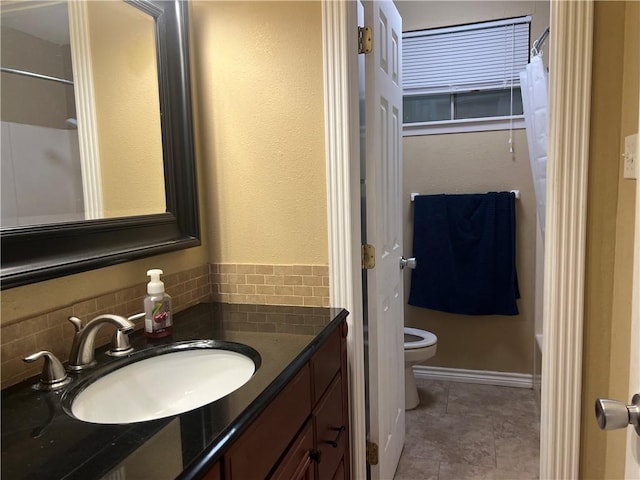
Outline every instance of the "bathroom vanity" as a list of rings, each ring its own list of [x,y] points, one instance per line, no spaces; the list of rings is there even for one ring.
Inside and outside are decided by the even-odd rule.
[[[216,339],[252,346],[261,356],[261,365],[249,382],[223,398],[191,411],[161,419],[137,423],[111,425],[82,422],[68,415],[61,407],[62,391],[45,393],[33,390],[34,378],[2,391],[2,456],[1,473],[3,478],[54,479],[200,479],[348,479],[350,470],[347,366],[346,361],[346,311],[339,309],[249,305],[201,304],[176,315],[172,338],[151,341],[138,332],[132,336],[132,344],[137,351],[160,344],[195,339]],[[116,361],[101,351],[96,356],[99,364]]]

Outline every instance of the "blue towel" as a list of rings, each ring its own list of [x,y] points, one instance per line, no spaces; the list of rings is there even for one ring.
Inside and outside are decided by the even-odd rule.
[[[414,224],[413,255],[417,260],[417,268],[412,271],[409,304],[415,306],[453,313],[472,315],[518,315],[516,299],[520,298],[515,263],[515,194],[507,192],[492,193],[485,194],[449,195],[434,195],[416,196],[414,204]]]

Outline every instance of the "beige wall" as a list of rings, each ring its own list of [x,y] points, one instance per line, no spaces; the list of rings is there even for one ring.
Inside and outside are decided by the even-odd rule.
[[[631,331],[631,319],[633,264],[630,260],[633,256],[635,205],[635,197],[637,190],[637,181],[625,179],[621,173],[618,176],[618,208],[616,220],[616,246],[612,320],[612,342],[610,366],[609,397],[628,401],[636,392],[629,391],[629,379],[630,356],[628,341]],[[625,40],[623,66],[622,103],[620,151],[624,153],[624,137],[638,132],[640,80],[640,56],[638,52],[640,45],[640,3],[627,0],[625,10]],[[626,433],[619,431],[607,438],[607,478],[622,477],[626,439]],[[620,173],[623,172],[623,160],[620,155]]]
[[[405,310],[405,324],[434,332],[438,337],[438,353],[428,364],[454,368],[532,373],[534,283],[535,279],[535,234],[536,220],[535,201],[527,148],[526,134],[524,130],[514,131],[515,161],[511,157],[507,144],[509,131],[482,132],[414,137],[404,137],[404,219],[405,251],[412,252],[413,208],[409,200],[409,192],[431,193],[472,193],[501,190],[519,189],[522,197],[516,201],[517,241],[517,267],[521,298],[518,302],[520,312],[519,316],[469,316],[445,313],[406,305]],[[407,276],[405,292],[408,296],[410,280]]]
[[[193,33],[195,76],[200,100],[199,121],[209,127],[202,135],[203,152],[208,161],[203,174],[206,186],[207,222],[212,241],[209,247],[210,261],[222,263],[311,264],[326,265],[328,260],[322,64],[321,25],[321,7],[319,2],[217,2],[197,1],[190,4]]]
[[[426,2],[407,1],[401,0],[395,2],[401,14],[403,21],[403,31],[408,31],[471,23],[529,15],[534,15],[539,18],[533,20],[532,34],[534,38],[545,28],[549,25],[549,3],[545,1],[484,1],[480,0],[462,1],[432,1],[427,7],[428,11],[425,15],[425,6],[420,4]]]
[[[405,307],[405,324],[434,332],[439,338],[437,355],[427,363],[445,367],[526,373],[533,373],[536,236],[536,221],[535,199],[525,129],[514,131],[514,155],[508,151],[509,131],[501,131],[405,137],[403,142],[404,180],[404,252],[412,252],[413,209],[409,200],[410,191],[424,194],[445,193],[475,193],[489,191],[519,189],[522,197],[517,201],[517,267],[521,298],[518,303],[520,312],[519,316],[463,316],[409,306]],[[549,24],[549,2],[397,2],[403,20],[403,31],[528,15],[532,15],[532,42]],[[407,275],[405,282],[405,293],[408,297],[410,279]]]
[[[626,430],[603,432],[598,429],[593,416],[593,401],[598,397],[607,397],[628,402],[632,392],[628,392],[629,348],[634,213],[636,181],[623,179],[621,155],[625,136],[638,132],[639,57],[640,36],[637,26],[640,21],[640,5],[636,2],[596,2],[595,9],[589,185],[587,244],[583,370],[583,393],[580,467],[582,479],[623,478]]]
[[[108,218],[153,213],[162,213],[166,210],[160,117],[154,19],[133,6],[120,2],[87,2],[88,13],[101,173],[104,217]]]

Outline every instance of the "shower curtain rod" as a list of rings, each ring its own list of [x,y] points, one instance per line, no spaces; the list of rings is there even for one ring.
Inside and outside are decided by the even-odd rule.
[[[550,27],[547,27],[542,33],[533,43],[533,45],[531,51],[532,56],[536,56],[540,54],[542,46],[548,37],[550,33]]]
[[[73,81],[65,79],[26,71],[10,68],[4,67],[0,67],[0,71],[2,72],[20,75],[35,78],[57,82],[70,85],[74,85]]]

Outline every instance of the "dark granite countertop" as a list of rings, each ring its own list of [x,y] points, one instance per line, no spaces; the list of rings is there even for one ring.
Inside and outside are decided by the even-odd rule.
[[[173,335],[167,339],[151,340],[138,331],[130,337],[136,351],[163,343],[196,339],[224,340],[249,345],[261,355],[261,366],[249,382],[224,398],[183,414],[146,422],[118,425],[104,425],[82,422],[67,415],[61,408],[61,392],[39,393],[30,387],[37,381],[36,377],[2,391],[1,420],[1,475],[3,480],[24,479],[155,479],[195,479],[219,458],[224,451],[264,408],[311,356],[322,342],[348,314],[345,310],[329,308],[214,304],[201,304],[175,315]],[[95,356],[100,364],[117,361],[106,355],[103,349]]]

